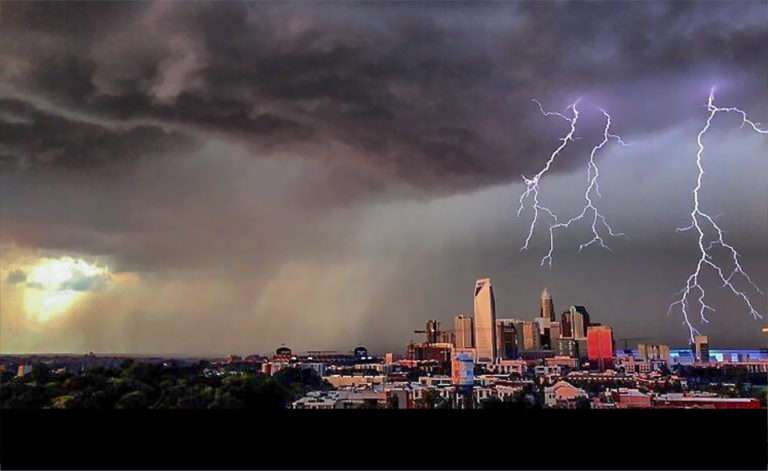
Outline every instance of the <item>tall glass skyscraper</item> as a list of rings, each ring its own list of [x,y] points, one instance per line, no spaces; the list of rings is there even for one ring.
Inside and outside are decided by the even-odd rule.
[[[476,280],[474,292],[474,317],[475,339],[475,346],[477,353],[477,360],[483,362],[487,361],[490,362],[494,361],[496,354],[496,326],[495,303],[491,282],[489,278]]]

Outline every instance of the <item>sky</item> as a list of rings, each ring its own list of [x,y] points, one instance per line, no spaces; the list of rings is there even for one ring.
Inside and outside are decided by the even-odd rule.
[[[707,98],[713,86],[718,106],[740,106],[756,122],[768,123],[768,5],[764,2],[283,2],[3,2],[0,23],[0,352],[99,352],[186,354],[268,353],[283,343],[297,350],[350,350],[362,343],[374,352],[401,351],[429,318],[450,327],[455,314],[471,315],[474,280],[491,277],[499,318],[532,319],[538,315],[540,292],[547,286],[558,314],[573,304],[586,305],[594,321],[613,326],[615,338],[644,337],[643,341],[685,346],[689,335],[679,310],[667,311],[699,260],[696,233],[674,230],[689,223],[696,176],[697,135],[707,121]],[[701,204],[724,229],[728,242],[740,251],[743,267],[763,292],[768,285],[768,137],[749,131],[733,113],[717,115],[704,139]],[[599,151],[600,189],[597,205],[613,228],[629,237],[604,238],[611,251],[594,246],[578,251],[591,237],[588,221],[556,233],[552,268],[539,262],[549,249],[548,221],[540,219],[527,250],[521,252],[533,215],[530,205],[516,215],[525,181],[541,170],[570,127],[561,117],[543,115],[534,98],[547,110],[560,112],[580,98],[577,136],[540,181],[540,201],[562,216],[573,217],[583,207],[590,149],[602,140],[604,108],[627,147],[612,141]],[[702,278],[712,308],[706,324],[691,316],[713,348],[764,347],[763,320],[755,320],[743,304],[706,269]],[[742,280],[735,281],[764,316],[767,299]],[[712,254],[727,267],[728,253]]]

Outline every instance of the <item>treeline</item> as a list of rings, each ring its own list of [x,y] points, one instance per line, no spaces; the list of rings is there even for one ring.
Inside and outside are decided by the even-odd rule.
[[[96,365],[79,373],[65,372],[55,373],[44,363],[35,364],[31,373],[18,379],[8,372],[2,375],[0,386],[0,408],[124,409],[142,409],[146,408],[167,409],[179,408],[185,409],[246,408],[278,409],[290,407],[292,401],[309,391],[330,389],[331,385],[322,379],[315,371],[307,369],[286,368],[272,376],[250,372],[233,375],[203,375],[203,365],[175,367],[158,364],[149,364],[127,360],[115,369]]]

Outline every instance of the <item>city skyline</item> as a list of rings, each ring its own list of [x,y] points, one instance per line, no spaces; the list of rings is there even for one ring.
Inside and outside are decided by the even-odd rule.
[[[760,2],[344,2],[6,2],[2,4],[0,101],[0,352],[113,352],[205,355],[268,350],[284,342],[297,349],[332,349],[361,344],[380,352],[398,349],[427,318],[450,324],[457,313],[473,313],[468,292],[475,279],[493,279],[497,318],[535,319],[541,311],[539,294],[544,286],[555,297],[554,323],[570,305],[584,306],[619,337],[649,337],[669,345],[688,345],[690,332],[679,312],[666,313],[697,261],[696,233],[675,230],[690,223],[700,135],[710,113],[706,103],[714,86],[717,106],[740,106],[754,122],[768,123],[765,9]],[[739,115],[723,112],[714,117],[703,139],[702,206],[726,232],[753,284],[768,292],[768,186],[768,138],[743,128]],[[590,150],[600,143],[607,113],[626,146],[611,143],[597,153],[601,178],[592,196],[610,225],[628,236],[610,240],[610,252],[596,244],[579,250],[590,237],[589,221],[580,221],[557,233],[551,268],[540,264],[549,247],[548,221],[539,220],[527,249],[522,251],[533,217],[529,207],[518,217],[520,199],[551,154],[569,128],[556,113],[578,101],[580,118],[574,139],[542,178],[539,199],[565,222],[583,208]],[[705,323],[692,306],[691,323],[715,345],[752,348],[765,345],[764,326],[709,270],[702,277],[710,307]],[[754,307],[765,316],[766,295],[748,292]],[[718,263],[732,258],[717,251]]]

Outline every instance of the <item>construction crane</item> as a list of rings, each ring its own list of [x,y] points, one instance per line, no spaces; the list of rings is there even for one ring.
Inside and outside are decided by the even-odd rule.
[[[433,320],[428,320],[426,324],[426,330],[414,330],[414,334],[415,333],[427,334],[427,343],[433,344],[438,343],[438,339],[441,332],[439,326],[440,322]]]
[[[629,354],[630,350],[628,347],[628,342],[631,341],[637,341],[650,340],[653,338],[645,337],[636,337],[632,338],[621,338],[617,340],[625,342],[624,343],[624,352]]]

